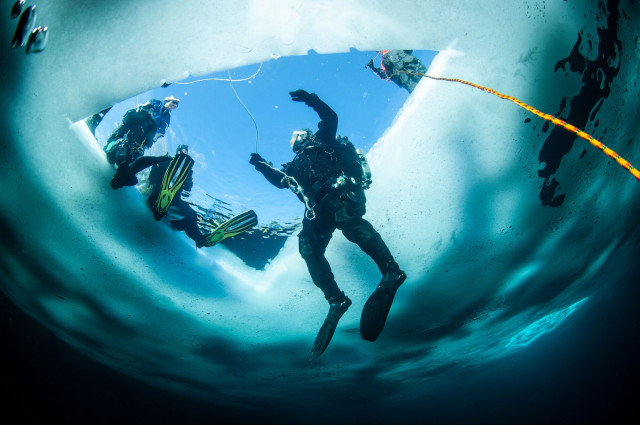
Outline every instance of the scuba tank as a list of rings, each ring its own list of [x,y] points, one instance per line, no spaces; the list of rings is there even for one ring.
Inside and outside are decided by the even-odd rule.
[[[361,188],[368,189],[373,181],[371,180],[372,174],[365,153],[362,149],[355,147],[351,141],[346,137],[338,136],[336,138],[336,142],[338,146],[342,146],[341,153],[343,151],[342,158],[345,158],[344,166],[352,173],[357,174],[359,168],[359,175],[356,179],[360,181]]]
[[[368,189],[372,183],[371,176],[372,176],[370,168],[364,152],[364,151],[359,148],[356,148],[357,159],[360,166],[362,170],[361,181],[361,185],[364,189]]]

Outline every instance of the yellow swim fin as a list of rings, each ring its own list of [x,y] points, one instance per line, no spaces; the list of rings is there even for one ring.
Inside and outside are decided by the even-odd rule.
[[[227,238],[235,236],[244,232],[250,230],[258,224],[257,215],[253,210],[249,210],[233,217],[222,223],[206,236],[205,246],[213,246]]]
[[[160,220],[167,212],[175,196],[181,189],[188,178],[194,164],[194,160],[189,155],[183,154],[179,154],[174,157],[166,171],[162,181],[161,190],[153,207],[153,212],[155,220]]]

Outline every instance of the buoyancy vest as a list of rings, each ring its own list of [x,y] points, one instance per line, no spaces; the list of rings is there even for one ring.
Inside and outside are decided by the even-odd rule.
[[[338,137],[330,144],[315,141],[308,143],[299,151],[291,162],[284,164],[283,171],[296,179],[309,199],[315,200],[317,194],[328,190],[341,178],[346,178],[354,184],[367,188],[371,182],[369,168],[363,152],[359,152],[347,137]]]

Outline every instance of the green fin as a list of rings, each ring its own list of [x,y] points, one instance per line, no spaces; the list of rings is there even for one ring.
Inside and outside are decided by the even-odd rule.
[[[218,243],[227,238],[235,236],[246,231],[250,230],[258,224],[257,215],[253,210],[249,210],[233,217],[222,223],[206,236],[206,241],[205,246],[213,246]]]
[[[183,154],[179,154],[174,157],[166,171],[162,181],[161,190],[153,207],[154,218],[159,221],[167,212],[176,194],[179,192],[186,181],[194,164],[194,160],[190,156]]]

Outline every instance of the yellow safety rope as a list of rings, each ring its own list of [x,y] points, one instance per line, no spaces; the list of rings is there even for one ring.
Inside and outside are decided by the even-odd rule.
[[[517,105],[554,124],[560,126],[586,140],[596,147],[600,149],[607,155],[617,161],[620,165],[628,170],[636,179],[640,181],[640,171],[627,161],[611,149],[595,138],[584,131],[552,115],[544,113],[512,96],[505,95],[492,89],[459,79],[446,78],[442,77],[435,77],[422,73],[414,73],[406,71],[399,71],[407,74],[423,76],[434,80],[456,82],[471,86],[489,93],[503,99],[509,100],[517,104]]]

